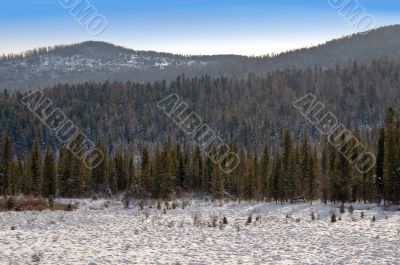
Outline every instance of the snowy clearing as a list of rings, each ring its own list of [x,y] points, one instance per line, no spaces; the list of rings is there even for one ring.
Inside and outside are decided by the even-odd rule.
[[[373,205],[355,204],[353,215],[346,209],[346,214],[340,214],[338,206],[317,203],[311,206],[305,203],[292,205],[256,204],[232,202],[224,203],[190,200],[188,206],[183,210],[181,201],[177,201],[176,209],[162,210],[166,207],[163,202],[158,210],[154,201],[151,209],[148,201],[142,211],[139,202],[131,203],[130,209],[125,209],[120,201],[93,200],[79,200],[79,208],[72,212],[51,211],[37,212],[0,212],[0,264],[203,264],[400,264],[400,212],[387,212]],[[336,223],[331,223],[331,214],[335,211],[338,219]],[[222,224],[223,216],[228,220],[226,225]],[[313,211],[315,220],[310,217]],[[251,214],[251,223],[247,223]],[[372,220],[375,215],[376,221]]]

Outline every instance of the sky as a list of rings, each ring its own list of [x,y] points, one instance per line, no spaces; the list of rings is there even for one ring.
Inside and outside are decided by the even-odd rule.
[[[150,50],[186,54],[222,54],[265,55],[315,45],[336,38],[361,31],[368,21],[376,21],[373,25],[377,27],[395,24],[400,24],[400,0],[394,0],[187,0],[11,0],[1,0],[0,17],[0,54],[16,53],[35,48],[93,40],[104,41],[138,50]],[[357,15],[352,19],[337,7],[344,1],[349,1],[346,6],[350,9],[354,6],[362,7],[364,12]],[[83,7],[92,7],[93,16],[83,19],[73,12],[74,4]],[[98,24],[97,31],[92,29]]]

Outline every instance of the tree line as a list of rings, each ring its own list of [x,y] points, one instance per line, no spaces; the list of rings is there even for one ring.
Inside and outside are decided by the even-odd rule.
[[[174,196],[182,196],[186,193],[209,193],[216,199],[230,197],[246,200],[273,201],[279,203],[320,200],[325,203],[332,202],[373,202],[383,200],[394,203],[400,203],[400,117],[393,108],[389,108],[384,122],[379,131],[379,139],[377,143],[377,162],[374,170],[361,174],[355,168],[339,151],[325,139],[318,143],[312,142],[306,131],[300,141],[296,141],[289,129],[285,129],[281,141],[277,143],[267,139],[264,144],[261,153],[254,149],[244,147],[233,141],[229,142],[230,147],[240,156],[240,166],[233,172],[227,175],[205,155],[199,147],[192,147],[189,141],[174,141],[168,138],[152,148],[145,144],[131,145],[127,148],[121,146],[112,153],[104,142],[99,141],[96,146],[105,153],[105,158],[99,166],[90,170],[66,148],[55,149],[53,145],[48,145],[43,149],[37,139],[25,157],[16,153],[9,133],[5,133],[2,139],[0,167],[0,191],[2,195],[32,194],[36,196],[51,197],[87,197],[95,195],[108,196],[122,192],[135,198],[170,198]],[[347,150],[352,143],[350,141],[339,147]]]

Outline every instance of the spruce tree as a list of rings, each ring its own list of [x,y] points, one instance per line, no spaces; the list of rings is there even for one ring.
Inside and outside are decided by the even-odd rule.
[[[12,153],[12,145],[11,140],[7,132],[4,136],[3,139],[3,145],[0,164],[0,193],[3,195],[7,195],[11,193],[12,189],[12,166],[13,162]]]
[[[378,147],[376,159],[376,171],[375,169],[376,177],[376,183],[377,195],[380,203],[383,198],[384,192],[384,169],[385,149],[385,129],[381,127],[380,131],[378,143]]]
[[[29,157],[29,171],[28,173],[32,182],[32,193],[36,196],[40,195],[41,193],[42,184],[41,165],[41,158],[39,142],[37,139],[34,143],[33,149],[31,151]]]
[[[223,198],[224,194],[224,178],[222,173],[219,167],[214,167],[213,170],[212,174],[211,191],[212,195],[214,199],[220,200]]]
[[[50,147],[48,147],[44,160],[43,167],[43,184],[42,193],[43,197],[49,198],[50,197],[56,197],[57,193],[57,175],[55,161]]]
[[[143,147],[141,159],[140,177],[142,181],[143,185],[144,191],[149,191],[150,187],[150,158],[148,149],[146,145]]]
[[[337,198],[342,204],[350,200],[352,193],[351,194],[352,188],[352,187],[351,165],[349,161],[344,155],[340,154],[338,156],[336,168],[338,176],[338,184],[335,191],[337,195]],[[348,150],[352,147],[349,145],[353,144],[348,142],[341,147],[344,150]],[[341,139],[343,141],[345,141],[345,136],[343,135]]]
[[[291,137],[289,132],[286,128],[284,131],[283,146],[282,169],[282,181],[281,188],[283,193],[282,196],[284,196],[286,200],[290,200],[294,199],[296,191],[294,174],[293,153],[293,145]]]
[[[273,166],[271,174],[271,185],[270,183],[271,192],[270,192],[273,199],[277,202],[282,198],[282,192],[280,188],[281,170],[281,164],[280,157],[277,151],[275,153],[273,161]]]
[[[327,138],[324,138],[323,142],[321,158],[320,177],[320,184],[321,198],[324,204],[327,204],[329,187],[328,177],[329,171],[329,162],[328,157],[329,159],[328,150],[328,143],[326,139]]]
[[[267,201],[270,199],[269,186],[269,173],[270,169],[269,167],[270,159],[269,152],[269,148],[266,143],[264,147],[263,154],[261,160],[261,171],[260,176],[261,182],[260,180],[259,186],[261,190],[261,193],[263,196]]]
[[[400,137],[399,122],[396,111],[389,107],[385,122],[386,130],[385,144],[384,151],[385,149],[384,170],[384,187],[385,199],[390,201],[394,203],[400,203]]]

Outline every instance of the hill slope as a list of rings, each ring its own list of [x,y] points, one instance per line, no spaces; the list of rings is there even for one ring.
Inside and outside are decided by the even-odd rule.
[[[87,81],[101,82],[106,80],[135,81],[140,82],[162,80],[173,80],[178,75],[183,73],[188,76],[193,76],[207,74],[213,76],[244,77],[250,72],[262,75],[277,69],[297,67],[298,68],[305,68],[317,66],[324,68],[334,67],[338,64],[342,65],[354,60],[364,63],[385,57],[395,60],[400,59],[400,25],[379,28],[366,35],[353,35],[331,41],[317,47],[295,50],[272,57],[250,57],[231,55],[199,56],[185,56],[147,51],[137,51],[113,45],[108,43],[91,41],[78,44],[45,48],[28,52],[20,56],[7,56],[0,59],[0,89],[19,90],[26,90],[58,83],[81,83]]]

